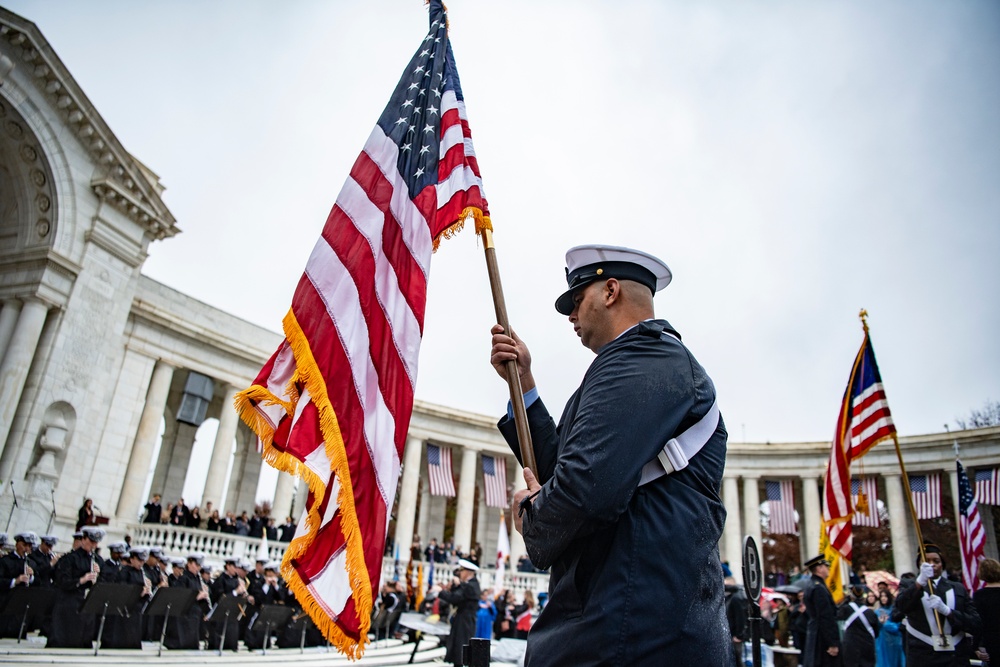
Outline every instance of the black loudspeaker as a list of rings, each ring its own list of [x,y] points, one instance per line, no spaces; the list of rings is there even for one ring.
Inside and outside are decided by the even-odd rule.
[[[198,427],[205,419],[207,409],[213,397],[214,387],[212,379],[193,371],[189,371],[177,416],[176,421]]]

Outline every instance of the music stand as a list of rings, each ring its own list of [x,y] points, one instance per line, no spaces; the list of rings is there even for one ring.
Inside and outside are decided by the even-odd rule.
[[[213,609],[209,613],[207,618],[218,620],[219,614],[223,615],[224,620],[222,629],[219,640],[218,655],[221,656],[224,648],[230,616],[235,619],[239,618],[238,614],[242,611],[240,603],[245,603],[243,598],[231,595],[223,595]]]
[[[187,612],[196,597],[197,592],[192,589],[176,587],[156,588],[152,597],[143,609],[143,614],[149,616],[164,616],[160,636],[157,657],[162,655],[163,643],[168,620],[172,611],[179,617]]]
[[[53,605],[56,595],[56,590],[51,588],[45,588],[21,586],[16,586],[10,593],[2,612],[3,615],[22,616],[17,642],[20,643],[29,620],[33,621],[36,617],[48,615]]]
[[[97,583],[88,594],[79,614],[100,614],[101,618],[94,655],[97,656],[100,648],[107,615],[110,609],[112,614],[122,616],[128,613],[128,609],[139,600],[143,587],[136,584],[119,584]]]
[[[288,621],[292,615],[293,611],[291,608],[283,605],[274,605],[264,604],[253,621],[252,625],[263,623],[265,628],[261,654],[266,655],[266,650],[270,641],[270,632],[272,627],[283,627]]]

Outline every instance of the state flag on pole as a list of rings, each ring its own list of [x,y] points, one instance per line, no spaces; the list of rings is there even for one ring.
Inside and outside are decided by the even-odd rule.
[[[851,482],[852,488],[852,497],[856,509],[852,520],[854,525],[876,528],[880,526],[880,521],[877,506],[877,480],[873,477],[867,476],[863,478],[852,478]],[[863,513],[858,505],[859,494],[863,491],[868,510]]]
[[[940,475],[939,473],[908,474],[911,492],[918,519],[931,519],[940,517],[942,513]]]
[[[411,413],[425,309],[431,255],[440,240],[456,232],[471,216],[479,232],[490,225],[459,79],[448,35],[446,15],[440,0],[430,0],[430,28],[408,65],[350,172],[308,260],[283,323],[284,340],[249,388],[238,395],[234,407],[259,438],[262,456],[270,465],[303,478],[309,489],[305,512],[285,555],[281,570],[290,589],[331,643],[352,658],[360,658],[367,643],[373,598],[379,581],[386,534]],[[365,59],[344,64],[355,70]]]
[[[896,432],[887,403],[878,367],[866,324],[865,337],[853,365],[841,406],[825,479],[823,516],[824,524],[831,546],[842,554],[848,561],[852,560],[853,548],[851,519],[854,511],[850,482],[850,464],[881,441],[891,438]]]
[[[451,449],[431,444],[427,444],[428,468],[431,495],[452,497],[456,495],[452,470]]]
[[[797,534],[794,504],[793,485],[791,480],[783,480],[779,481],[765,480],[765,493],[768,504],[769,513],[768,532],[772,534]]]
[[[496,571],[494,583],[494,595],[498,595],[503,590],[505,573],[506,561],[510,554],[510,546],[508,534],[506,526],[505,514],[501,510],[497,546],[497,552]]]
[[[990,505],[1000,505],[1000,468],[991,468],[979,469],[975,471],[975,499],[979,504]]]
[[[501,457],[495,457],[487,455],[482,455],[482,461],[484,480],[486,504],[488,507],[507,508],[507,483],[506,460]]]
[[[960,461],[956,461],[959,492],[959,535],[962,564],[962,573],[963,583],[969,592],[974,592],[985,584],[978,577],[979,562],[984,558],[984,549],[986,538],[985,529],[981,521],[977,503],[972,488],[965,470]]]

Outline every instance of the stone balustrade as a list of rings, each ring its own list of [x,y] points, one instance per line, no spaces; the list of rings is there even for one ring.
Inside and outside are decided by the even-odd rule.
[[[126,531],[131,535],[132,543],[138,546],[159,547],[170,557],[184,557],[192,553],[204,554],[207,564],[220,568],[226,558],[234,557],[252,561],[257,558],[263,540],[239,535],[161,524],[132,524]],[[548,573],[525,573],[508,569],[504,571],[503,589],[513,590],[518,599],[528,590],[535,594],[548,589],[549,577]],[[440,584],[450,581],[455,565],[438,563],[434,565],[435,572],[434,581]],[[281,562],[287,543],[267,541],[267,556],[272,560]],[[484,568],[477,574],[482,589],[493,589],[496,573],[495,569]],[[392,558],[384,558],[382,566],[382,581],[391,581],[395,576],[397,561]],[[414,577],[419,566],[423,567],[425,584],[430,578],[430,570],[428,562],[414,563]],[[399,578],[405,577],[407,562],[399,561]]]

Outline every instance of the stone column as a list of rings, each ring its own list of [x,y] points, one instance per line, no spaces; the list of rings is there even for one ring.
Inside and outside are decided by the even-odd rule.
[[[238,423],[238,417],[233,405],[233,401],[239,389],[231,385],[224,385],[224,394],[218,428],[202,496],[202,505],[210,501],[214,507],[221,508],[221,502]]]
[[[471,545],[472,535],[473,512],[475,508],[475,494],[478,454],[477,450],[465,447],[463,452],[456,510],[454,542],[455,548],[467,553]]]
[[[419,438],[407,437],[404,454],[403,473],[399,491],[396,518],[396,526],[394,538],[395,544],[400,545],[401,553],[408,550],[413,540],[417,500],[423,444]]]
[[[953,504],[953,510],[956,529],[956,533],[958,532],[957,528],[960,524],[960,506],[958,480],[957,470],[957,466],[950,471],[949,475],[951,492]],[[973,480],[973,493],[975,489],[975,485]]]
[[[260,457],[255,450],[251,451],[248,443],[242,442],[238,438],[231,468],[230,478],[227,491],[225,498],[225,507],[226,511],[237,511],[236,505],[239,499],[240,489],[242,485],[244,470],[247,458],[251,455]],[[220,506],[220,515],[223,509]]]
[[[259,483],[262,466],[261,456],[255,450],[250,450],[246,454],[241,481],[237,495],[232,504],[237,517],[245,510],[251,517],[256,503],[256,494]]]
[[[518,561],[526,552],[525,544],[522,536],[516,529],[512,520],[509,538],[510,542],[510,570],[516,571]],[[520,490],[528,488],[523,478],[523,469],[519,464],[515,464],[515,475],[513,493],[515,494]]]
[[[283,523],[286,516],[290,515],[293,493],[294,495],[295,478],[287,472],[279,471],[273,498],[272,503],[271,518],[275,519],[277,524]]]
[[[145,405],[141,416],[119,499],[116,517],[125,522],[135,521],[143,504],[142,494],[150,467],[153,451],[155,447],[173,374],[174,368],[159,359],[155,365],[147,392]]]
[[[759,477],[743,477],[743,493],[744,535],[752,536],[759,550],[761,550],[761,538],[762,532],[760,516]],[[742,549],[740,549],[740,558],[737,564],[737,568],[742,566]]]
[[[21,311],[21,302],[17,300],[12,299],[4,302],[0,311],[0,362],[2,362]]]
[[[803,497],[803,512],[800,516],[801,521],[800,529],[801,541],[800,548],[804,561],[819,553],[820,536],[822,517],[822,512],[820,504],[819,484],[822,480],[812,477],[805,477],[801,478]]]
[[[723,535],[723,549],[722,560],[728,561],[734,577],[738,583],[742,582],[742,538],[740,518],[740,504],[738,482],[736,476],[723,476],[723,501],[727,511],[727,518]]]
[[[305,480],[299,479],[295,494],[294,505],[292,517],[294,523],[299,523],[298,522],[305,510],[308,498],[308,493],[309,489],[308,484]]]
[[[892,544],[895,573],[899,575],[903,573],[915,571],[915,557],[910,535],[910,522],[912,521],[908,503],[904,496],[901,474],[882,475],[885,482],[886,492],[885,502],[889,513],[890,533]]]
[[[177,503],[182,497],[188,471],[190,467],[194,444],[197,433],[197,427],[181,422],[177,422],[168,466],[162,489],[164,503]],[[186,499],[185,503],[190,507],[194,502],[190,499]]]
[[[0,453],[2,453],[20,400],[29,369],[39,341],[48,311],[48,305],[39,300],[31,299],[25,301],[19,313],[0,367]],[[13,461],[0,463],[4,480],[9,479]],[[12,458],[9,453],[6,459]]]
[[[421,470],[420,497],[420,506],[417,519],[417,533],[420,537],[422,545],[425,548],[429,542],[430,537],[429,533],[430,527],[430,507],[429,480]]]

